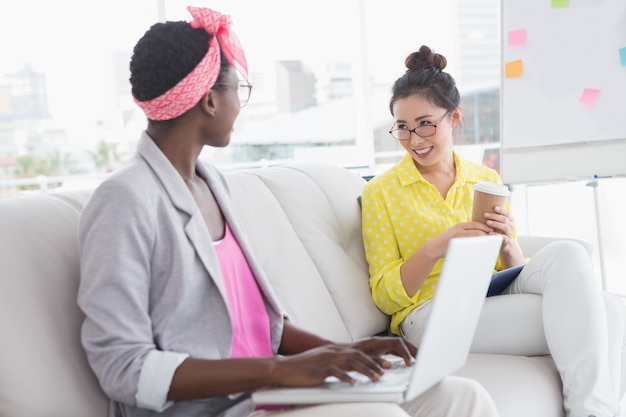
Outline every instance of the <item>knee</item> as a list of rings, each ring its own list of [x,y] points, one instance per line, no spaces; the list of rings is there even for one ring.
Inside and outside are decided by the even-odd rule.
[[[544,272],[544,276],[552,280],[561,277],[568,280],[575,276],[592,281],[594,277],[592,262],[588,252],[580,243],[574,241],[564,240],[560,240],[547,245],[532,258],[531,262],[535,262],[540,265],[540,269]]]
[[[474,379],[452,376],[444,379],[440,384],[440,388],[449,401],[457,401],[465,407],[483,409],[496,409],[491,396],[484,386]]]
[[[403,405],[403,406],[410,416],[433,415],[460,416],[469,417],[495,417],[499,415],[494,402],[485,388],[479,383],[472,379],[456,376],[448,376],[439,383],[412,401]]]
[[[576,241],[568,240],[558,240],[547,245],[539,252],[546,252],[552,257],[566,261],[581,260],[585,262],[589,262],[591,258],[589,253],[586,248]]]

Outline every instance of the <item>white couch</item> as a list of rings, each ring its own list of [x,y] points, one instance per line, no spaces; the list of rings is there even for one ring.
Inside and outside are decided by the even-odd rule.
[[[76,233],[80,212],[90,194],[90,190],[61,192],[0,200],[0,405],[0,417],[103,417],[107,415],[107,402],[87,364],[79,339],[82,315],[75,302],[79,273]],[[285,308],[298,325],[337,341],[347,341],[383,332],[387,329],[388,320],[373,304],[370,297],[367,268],[361,241],[360,209],[357,202],[364,180],[355,173],[329,165],[300,164],[226,173],[232,195],[258,256]],[[477,379],[490,391],[503,417],[563,417],[560,379],[550,357],[471,353],[467,365],[457,373]],[[517,308],[529,311],[524,321],[511,322],[505,316],[489,332],[516,328],[518,336],[512,343],[535,343],[540,311],[539,296],[519,296]],[[523,236],[521,243],[529,247],[546,242]],[[481,352],[481,346],[474,346],[474,352]]]

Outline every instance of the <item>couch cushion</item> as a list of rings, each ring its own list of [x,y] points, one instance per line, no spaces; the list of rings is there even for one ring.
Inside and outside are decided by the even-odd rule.
[[[74,208],[80,213],[91,196],[93,190],[72,190],[70,191],[57,192],[49,194],[49,196],[59,199],[65,202]]]
[[[558,417],[565,416],[562,404],[561,381],[552,359],[548,356],[527,357],[523,356],[484,354],[470,354],[466,365],[455,374],[475,379],[489,391],[501,415],[508,417],[526,417],[533,416]]]
[[[77,210],[61,200],[43,195],[12,198],[0,201],[0,266],[0,329],[2,333],[0,348],[0,415],[4,417],[86,417],[106,416],[107,402],[88,366],[79,338],[82,315],[76,303],[79,269],[76,233],[79,214]]]
[[[300,164],[245,171],[228,172],[227,177],[235,203],[258,257],[280,299],[296,324],[333,340],[349,341],[387,330],[388,318],[377,309],[371,298],[361,236],[360,213],[356,198],[360,194],[364,180],[356,174],[342,168],[332,166]]]

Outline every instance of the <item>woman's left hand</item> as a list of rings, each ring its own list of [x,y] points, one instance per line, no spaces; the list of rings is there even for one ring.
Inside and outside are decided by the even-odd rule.
[[[499,233],[503,235],[503,243],[500,252],[507,267],[514,266],[524,262],[523,255],[519,246],[513,236],[515,225],[512,214],[504,208],[499,206],[494,207],[494,212],[486,212],[484,215],[486,219],[486,224],[490,227],[494,229],[494,233]]]
[[[384,337],[379,336],[377,337],[372,337],[347,344],[353,348],[359,350],[368,355],[378,362],[383,368],[388,368],[391,364],[380,356],[382,355],[389,354],[401,357],[408,366],[417,353],[417,348],[403,338],[394,336]]]

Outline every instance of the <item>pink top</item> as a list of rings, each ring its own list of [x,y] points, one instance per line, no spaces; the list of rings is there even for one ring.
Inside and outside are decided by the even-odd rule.
[[[256,357],[266,357],[273,356],[270,339],[269,318],[261,293],[246,259],[237,241],[226,222],[224,239],[216,243],[215,247],[220,264],[228,296],[230,314],[233,327],[233,340],[231,358]]]

